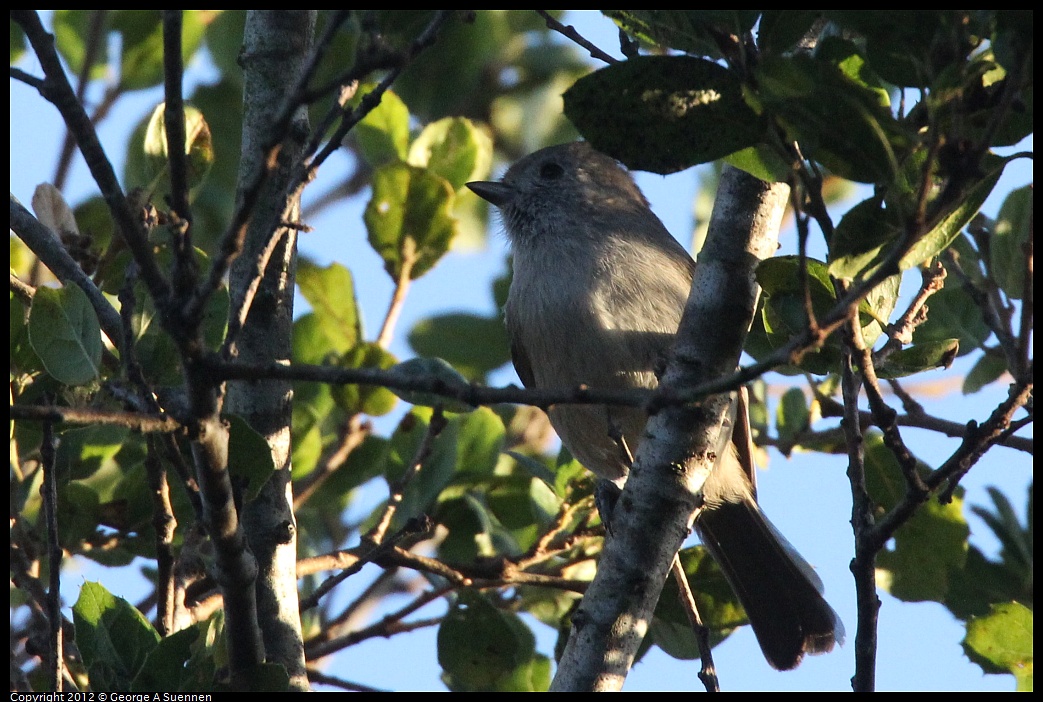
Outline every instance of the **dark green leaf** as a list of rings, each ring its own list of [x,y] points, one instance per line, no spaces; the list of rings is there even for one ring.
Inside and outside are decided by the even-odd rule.
[[[921,344],[931,341],[943,341],[955,338],[959,340],[959,355],[964,355],[982,347],[991,334],[990,330],[984,320],[980,309],[970,295],[961,288],[950,285],[933,295],[929,301],[929,313],[925,322],[916,328],[913,335],[913,344]]]
[[[454,192],[452,186],[444,179],[426,170],[396,162],[381,167],[374,173],[372,197],[366,208],[364,218],[369,235],[369,242],[384,260],[386,270],[396,282],[407,268],[410,279],[416,279],[429,270],[447,252],[456,232],[456,221],[451,214]]]
[[[463,313],[451,313],[419,321],[409,334],[410,347],[420,356],[444,358],[456,369],[471,381],[483,381],[487,373],[502,366],[510,361],[506,331],[501,319],[485,317]]]
[[[457,442],[458,459],[459,463],[458,471],[469,473],[475,476],[491,476],[496,467],[505,442],[505,429],[502,421],[498,415],[487,407],[480,407],[460,419],[460,427]]]
[[[957,355],[959,348],[959,342],[956,338],[946,340],[932,341],[914,345],[898,350],[887,357],[884,362],[876,366],[876,372],[879,378],[892,379],[904,377],[936,368],[948,368]]]
[[[474,494],[455,490],[447,490],[448,495],[442,494],[433,515],[434,519],[445,528],[447,535],[438,545],[439,558],[451,563],[468,563],[502,554],[516,556],[521,554],[523,548],[515,540],[512,534],[501,526],[485,503]]]
[[[711,61],[682,56],[641,56],[600,70],[579,80],[564,95],[566,115],[595,148],[618,159],[631,168],[666,174],[720,158],[756,144],[764,133],[764,123],[744,102],[741,83],[733,73]]]
[[[135,678],[132,685],[132,692],[139,693],[168,693],[172,691],[203,690],[193,685],[187,688],[185,683],[191,681],[186,664],[191,658],[193,646],[201,634],[199,625],[173,633],[160,640],[155,649],[150,652],[140,672]]]
[[[120,10],[112,11],[111,28],[121,34],[120,87],[126,90],[136,90],[151,87],[162,82],[164,72],[161,12],[157,10]],[[200,45],[207,26],[217,11],[184,11],[182,23],[182,60],[186,63]]]
[[[26,47],[26,38],[20,27],[11,19],[10,24],[9,44],[10,50],[10,65],[13,65],[20,60],[21,56],[24,55]]]
[[[1008,369],[1008,364],[1005,356],[1002,352],[987,349],[964,378],[962,392],[966,395],[973,394],[999,379]]]
[[[821,16],[822,11],[810,10],[764,10],[760,20],[758,31],[758,45],[763,53],[780,55],[795,48],[796,44],[808,34],[814,24]]]
[[[1021,572],[1021,579],[1031,582],[1033,574],[1033,524],[1022,525],[1010,502],[1004,494],[994,487],[988,487],[988,492],[994,503],[994,511],[975,506],[971,510],[988,525],[1002,545],[1001,554],[1004,563]],[[1033,497],[1030,489],[1028,511],[1031,515]]]
[[[677,49],[689,53],[714,57],[720,56],[715,37],[719,35],[741,36],[754,27],[759,11],[751,10],[604,10],[604,14],[612,19],[630,34],[643,41],[656,47]]]
[[[459,422],[451,419],[435,441],[430,454],[426,458],[417,475],[407,483],[401,504],[392,523],[392,528],[399,528],[410,518],[430,511],[439,495],[452,479],[457,466],[457,450],[456,441]],[[432,410],[425,407],[413,407],[411,411],[403,417],[392,436],[388,445],[385,476],[390,485],[400,480],[407,470],[412,470],[420,445],[428,431]]]
[[[396,398],[392,391],[386,388],[374,385],[343,384],[331,388],[332,395],[338,406],[349,415],[363,413],[372,416],[381,416],[391,411],[396,403]],[[370,368],[389,369],[397,362],[394,356],[376,344],[363,342],[343,354],[338,365],[344,368]]]
[[[101,196],[96,196],[83,201],[74,208],[74,214],[79,233],[89,237],[91,250],[99,255],[110,246],[115,229],[110,210]]]
[[[52,27],[55,37],[56,48],[69,66],[71,72],[78,75],[82,73],[83,64],[87,53],[86,48],[90,28],[94,14],[109,11],[101,10],[55,10],[52,16]],[[106,66],[109,60],[107,43],[103,40],[97,48],[93,65],[88,75],[92,80],[106,77]]]
[[[994,278],[1009,298],[1020,300],[1025,292],[1025,283],[1027,268],[1031,265],[1026,249],[1033,227],[1033,186],[1027,185],[1008,194],[1001,208],[993,229],[990,241],[991,271]]]
[[[683,549],[679,555],[690,587],[693,591],[705,624],[710,629],[711,645],[715,646],[726,638],[739,626],[748,623],[746,615],[719,567],[703,546]],[[670,656],[681,659],[692,659],[699,657],[699,650],[690,624],[679,602],[677,586],[673,578],[668,578],[655,610],[655,617],[649,631],[649,638]]]
[[[1009,160],[988,155],[982,162],[983,174],[964,194],[960,199],[933,220],[931,229],[912,246],[899,263],[899,269],[904,270],[917,266],[946,250],[959,235],[961,231],[973,218],[992,191]]]
[[[891,209],[885,209],[879,197],[871,197],[849,209],[837,226],[830,244],[829,273],[840,279],[852,280],[864,278],[872,274],[883,260],[891,246],[905,231],[900,217]]]
[[[77,646],[89,674],[91,688],[113,692],[126,692],[130,690],[132,681],[142,667],[149,653],[155,649],[160,639],[159,635],[139,611],[123,599],[115,597],[99,583],[84,583],[73,609]]]
[[[800,280],[800,262],[797,256],[776,256],[761,263],[757,270],[757,280],[763,289],[765,296],[761,319],[768,343],[773,348],[780,348],[806,329],[808,324],[804,293]],[[825,263],[812,259],[807,259],[807,278],[812,307],[816,317],[824,315],[834,306],[836,299]],[[805,355],[800,364],[800,369],[817,374],[824,374],[836,370],[839,359],[839,342],[832,337],[822,349]]]
[[[102,352],[101,332],[97,316],[85,293],[77,285],[69,285],[59,289],[41,287],[37,288],[30,311],[28,329],[30,343],[49,374],[65,385],[81,385],[99,378]]]
[[[438,660],[444,671],[443,679],[453,691],[531,691],[544,690],[549,683],[548,669],[544,657],[535,652],[535,637],[522,621],[513,613],[493,607],[486,598],[476,591],[466,590],[461,592],[440,626],[438,634]]]
[[[406,378],[429,379],[434,380],[449,388],[465,388],[470,384],[454,367],[441,358],[432,357],[430,358],[415,358],[397,365],[394,370]],[[431,407],[441,406],[448,411],[463,413],[470,412],[474,407],[458,400],[433,393],[403,390],[393,390],[393,392],[404,400],[413,404]]]
[[[927,502],[895,533],[894,546],[881,552],[878,559],[878,581],[894,596],[905,601],[944,601],[947,594],[950,574],[963,568],[966,558],[969,527],[962,512],[963,499],[958,492],[950,503],[944,505],[934,500]],[[905,479],[892,452],[885,446],[879,433],[868,433],[865,440],[865,458],[867,485],[871,498],[883,510],[890,510],[905,497],[907,491]]]
[[[256,498],[261,489],[274,472],[275,468],[271,450],[265,438],[250,426],[241,418],[232,414],[228,419],[229,425],[228,468],[233,477],[243,482],[245,500],[249,502]]]
[[[1024,599],[1031,603],[1032,578],[1031,573],[1025,581],[1004,563],[997,563],[986,558],[979,549],[971,544],[964,567],[951,573],[948,591],[944,603],[957,618],[966,620],[973,616],[981,616],[987,614],[991,606],[997,603]]]
[[[809,430],[810,414],[806,399],[803,392],[800,388],[790,388],[784,394],[777,408],[776,415],[776,422],[779,439],[786,444],[795,443],[799,435]]]
[[[860,182],[888,182],[898,170],[901,153],[909,140],[889,111],[886,93],[862,79],[851,77],[858,70],[802,55],[788,57],[770,57],[757,67],[757,91],[746,96],[755,109],[772,116],[790,139],[798,141],[804,154],[822,163],[839,176]]]

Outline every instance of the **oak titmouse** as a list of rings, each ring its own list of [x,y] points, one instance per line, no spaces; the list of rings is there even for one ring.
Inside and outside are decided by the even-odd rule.
[[[542,149],[516,162],[499,182],[468,182],[474,192],[499,208],[513,251],[513,277],[505,310],[514,366],[526,387],[565,388],[582,384],[599,388],[654,387],[665,364],[688,297],[696,264],[658,219],[629,174],[613,160],[581,141]],[[698,533],[728,579],[745,609],[768,663],[779,670],[792,669],[806,653],[824,653],[844,638],[842,624],[821,595],[822,584],[811,567],[766,519],[756,503],[751,465],[743,466],[734,450],[725,451],[703,486],[703,506],[694,523]],[[596,475],[621,487],[629,469],[626,447],[636,452],[648,417],[640,408],[558,404],[548,410],[551,422],[569,452]]]

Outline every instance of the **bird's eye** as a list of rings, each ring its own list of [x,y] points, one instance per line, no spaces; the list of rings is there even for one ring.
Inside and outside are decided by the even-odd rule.
[[[555,180],[562,176],[564,172],[562,166],[555,162],[547,162],[540,167],[540,177],[545,180]]]

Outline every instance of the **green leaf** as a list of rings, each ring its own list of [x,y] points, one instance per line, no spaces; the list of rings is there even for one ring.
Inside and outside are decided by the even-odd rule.
[[[814,24],[821,16],[822,11],[810,10],[763,10],[758,29],[758,45],[763,54],[774,54],[779,55],[789,51],[795,47],[798,42],[806,36]]]
[[[756,276],[765,294],[761,317],[768,344],[774,349],[784,346],[796,335],[802,333],[808,326],[804,292],[800,282],[800,262],[797,256],[777,256],[759,263]],[[836,303],[835,295],[825,263],[812,259],[807,259],[807,281],[814,314],[819,317],[828,312]],[[805,355],[800,364],[800,369],[817,374],[825,374],[835,370],[839,361],[839,341],[831,336],[820,350]]]
[[[460,426],[457,443],[459,470],[476,476],[492,476],[504,446],[506,432],[501,418],[488,407],[479,407],[460,419]]]
[[[426,169],[448,181],[454,190],[459,190],[469,181],[482,179],[488,176],[492,165],[493,147],[492,139],[486,130],[482,129],[466,118],[455,117],[442,119],[426,126],[410,146],[407,161],[411,165]]]
[[[82,385],[99,378],[102,352],[101,332],[97,316],[85,293],[77,285],[68,285],[60,289],[41,287],[37,288],[30,311],[28,327],[30,343],[49,374],[65,385]]]
[[[209,125],[200,110],[187,104],[184,109],[185,133],[185,153],[188,157],[186,174],[188,187],[193,189],[201,185],[213,165],[215,158]],[[169,181],[169,154],[165,118],[166,108],[165,103],[160,103],[153,112],[145,130],[143,146],[146,182],[164,185],[158,192],[170,192]]]
[[[468,563],[483,559],[493,558],[500,554],[515,556],[522,554],[522,546],[515,541],[512,534],[500,525],[479,494],[449,488],[440,497],[432,517],[447,531],[446,537],[438,544],[438,557],[449,563],[457,562]]]
[[[140,612],[122,598],[115,597],[100,584],[88,582],[83,585],[73,610],[76,644],[89,674],[91,688],[111,692],[126,692],[130,690],[132,681],[141,669],[147,657],[157,646],[160,636]]]
[[[505,328],[501,319],[480,316],[464,313],[450,313],[422,320],[415,325],[408,338],[411,347],[418,355],[443,358],[468,379],[474,381],[483,381],[487,373],[502,366],[510,361],[509,346]]]
[[[375,168],[392,161],[405,161],[407,153],[409,138],[409,110],[399,96],[389,89],[382,95],[380,103],[357,124],[352,131],[357,141],[361,154],[371,167]],[[365,91],[359,89],[356,102],[374,86],[369,85]]]
[[[829,273],[839,279],[854,280],[870,276],[879,266],[891,245],[905,232],[901,218],[893,209],[885,208],[880,197],[874,196],[852,207],[841,219],[830,242]]]
[[[757,91],[747,93],[747,99],[756,110],[774,118],[789,139],[798,141],[804,154],[822,163],[838,175],[859,182],[887,182],[898,172],[900,156],[909,140],[891,114],[887,103],[886,92],[860,78],[853,78],[849,67],[842,68],[829,61],[804,55],[787,57],[769,57],[756,68]]]
[[[595,148],[618,159],[631,168],[666,174],[723,157],[756,144],[764,134],[764,122],[744,102],[740,79],[730,71],[711,61],[684,56],[640,56],[599,70],[577,81],[564,95],[566,115]]]
[[[26,45],[26,38],[19,25],[18,25],[11,19],[10,24],[9,44],[10,50],[10,66],[16,64],[25,53]]]
[[[514,613],[496,608],[482,595],[476,591],[466,590],[461,592],[440,626],[438,634],[438,660],[444,671],[443,679],[452,691],[543,691],[549,686],[548,661],[535,651],[535,637],[521,619]]]
[[[1017,602],[995,605],[988,616],[971,619],[967,626],[967,633],[962,643],[965,651],[969,658],[980,665],[985,673],[1012,673],[1016,678],[1018,691],[1033,691],[1033,611]]]
[[[748,623],[747,616],[720,568],[703,546],[682,549],[679,555],[686,577],[699,605],[699,610],[705,624],[710,629],[711,646],[715,646],[729,636],[737,627]],[[655,610],[655,616],[649,630],[649,637],[671,657],[687,660],[699,657],[699,648],[686,615],[679,602],[677,585],[673,578],[668,578]]]
[[[785,182],[793,173],[792,164],[784,159],[778,152],[764,145],[757,145],[742,149],[725,157],[724,160],[731,165],[767,182]]]
[[[916,345],[953,339],[959,339],[959,355],[964,355],[982,347],[991,335],[991,331],[984,320],[980,308],[963,288],[950,285],[931,296],[929,302],[930,310],[926,321],[915,329],[912,342]]]
[[[344,353],[356,346],[362,338],[362,325],[357,303],[353,277],[350,271],[338,262],[322,268],[302,255],[298,260],[296,282],[302,293],[311,306],[316,317],[318,329],[332,344],[332,349],[339,353]]]
[[[1002,377],[1008,369],[1007,357],[998,349],[987,349],[964,378],[962,390],[964,395],[973,394]]]
[[[1033,507],[1033,496],[1030,489],[1027,510],[1029,517],[1029,524],[1022,525],[1007,497],[994,487],[987,488],[995,508],[992,512],[976,505],[971,510],[988,525],[1002,545],[1001,554],[1004,564],[1020,572],[1020,579],[1031,584],[1033,573],[1033,527],[1031,521],[1031,515]]]
[[[544,481],[521,474],[497,480],[494,486],[488,491],[487,500],[489,508],[503,527],[511,530],[523,550],[530,548],[543,530],[548,527],[561,508],[562,502]]]
[[[441,358],[432,357],[428,358],[414,358],[395,366],[394,371],[404,377],[435,381],[449,388],[464,388],[469,386],[469,382],[450,364]],[[471,412],[473,407],[461,401],[433,393],[405,390],[391,390],[404,400],[413,404],[430,407],[442,406],[446,411],[461,413]]]
[[[90,11],[80,10],[55,10],[52,16],[52,27],[55,37],[56,48],[67,63],[71,72],[78,75],[82,73],[83,63],[86,56],[86,45],[94,14],[109,11],[99,10]],[[88,75],[93,80],[106,77],[106,66],[109,60],[107,42],[101,41],[97,49],[93,65]]]
[[[603,14],[611,18],[626,31],[637,38],[656,47],[677,49],[691,54],[711,56],[715,58],[721,56],[714,37],[719,34],[741,36],[754,27],[759,13],[754,10],[602,10]]]
[[[436,440],[420,471],[406,486],[402,502],[392,523],[392,528],[399,528],[410,518],[429,511],[440,493],[452,479],[457,465],[456,440],[459,422],[449,421]],[[428,430],[433,410],[423,407],[414,407],[399,423],[388,444],[385,476],[390,485],[400,480],[407,470],[411,470],[419,448]]]
[[[246,420],[231,414],[228,418],[229,424],[228,469],[233,476],[245,482],[245,500],[249,502],[255,499],[264,485],[275,471],[271,449],[263,436],[247,424]]]
[[[383,416],[392,410],[397,399],[390,389],[374,385],[343,384],[331,388],[332,395],[338,406],[345,412],[351,415],[362,413],[372,416]],[[342,368],[371,368],[388,369],[395,365],[396,361],[395,357],[377,344],[362,342],[343,354],[338,364]]]
[[[899,269],[904,270],[917,266],[947,249],[959,235],[961,231],[973,218],[994,188],[1009,160],[987,155],[983,160],[981,166],[985,174],[949,208],[939,216],[935,216],[933,225],[929,231],[915,243],[899,262]]]
[[[1028,266],[1026,249],[1033,227],[1033,186],[1027,185],[1008,194],[1000,210],[989,243],[991,262],[990,270],[994,278],[1009,298],[1020,300],[1025,292],[1025,278]]]
[[[384,260],[386,270],[396,282],[407,269],[409,279],[416,279],[432,268],[448,250],[456,233],[456,222],[451,213],[455,193],[448,181],[424,169],[397,162],[379,167],[373,176],[373,193],[364,213],[370,244]]]
[[[779,438],[785,445],[795,443],[800,435],[809,429],[810,414],[806,399],[803,392],[800,388],[790,388],[784,394],[777,408],[776,415],[776,421]]]
[[[904,377],[936,368],[949,368],[959,351],[959,339],[947,339],[946,340],[932,341],[914,345],[898,350],[887,357],[884,362],[876,366],[876,372],[879,377],[885,379],[894,379]]]
[[[186,688],[186,683],[192,680],[186,664],[191,658],[193,646],[201,634],[200,624],[192,627],[175,632],[159,641],[158,645],[149,654],[140,672],[135,678],[132,685],[132,692],[139,693],[151,692],[155,693],[201,689],[194,686]]]
[[[969,527],[963,514],[963,498],[958,494],[945,506],[935,500],[925,503],[896,531],[892,547],[881,552],[878,559],[877,583],[897,598],[906,601],[944,601],[947,596],[951,574],[962,569],[966,561]],[[865,458],[867,485],[871,498],[882,510],[890,510],[902,500],[906,493],[906,483],[896,459],[877,432],[871,432],[865,438]]]
[[[135,90],[147,88],[160,84],[164,75],[163,46],[163,32],[160,10],[121,10],[111,12],[111,28],[121,34],[120,87],[125,90]],[[201,43],[207,26],[214,18],[216,11],[184,11],[182,17],[182,61],[186,64]]]

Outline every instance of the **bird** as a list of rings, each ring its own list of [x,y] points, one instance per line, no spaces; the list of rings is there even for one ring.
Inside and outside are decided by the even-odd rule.
[[[513,363],[521,381],[528,388],[654,388],[667,361],[698,265],[655,215],[628,170],[583,140],[543,148],[515,162],[499,181],[477,181],[466,184],[474,193],[498,208],[513,256],[513,275],[504,311]],[[757,504],[754,471],[748,451],[744,461],[733,447],[723,453],[702,488],[702,504],[693,524],[706,548],[720,566],[745,611],[767,662],[779,671],[795,668],[806,654],[826,653],[844,640],[843,624],[824,598],[822,582],[812,568],[769,521]],[[547,414],[562,443],[581,464],[615,489],[622,489],[630,468],[630,453],[637,451],[648,416],[641,407],[564,404],[551,406]]]

